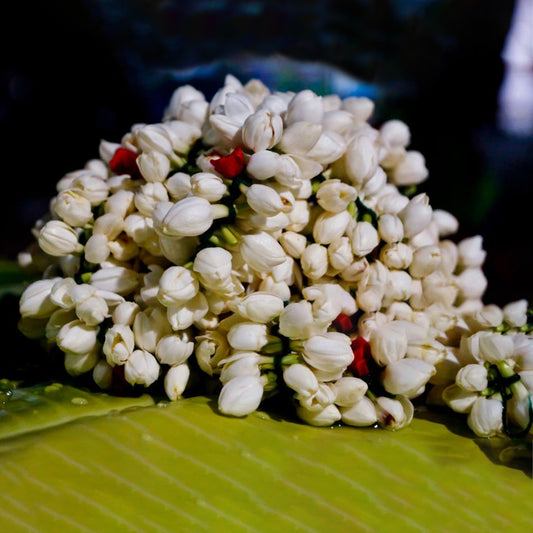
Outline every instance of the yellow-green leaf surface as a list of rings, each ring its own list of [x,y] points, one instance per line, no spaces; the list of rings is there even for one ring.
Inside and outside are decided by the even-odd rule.
[[[460,424],[455,427],[444,425],[445,418],[421,412],[410,427],[394,433],[379,429],[315,428],[258,412],[240,420],[217,415],[215,404],[207,398],[199,397],[176,402],[124,410],[97,417],[91,416],[44,430],[1,439],[0,472],[0,532],[105,532],[292,531],[341,532],[435,531],[450,532],[529,531],[533,525],[533,483],[526,469],[497,463],[502,441],[475,441]]]

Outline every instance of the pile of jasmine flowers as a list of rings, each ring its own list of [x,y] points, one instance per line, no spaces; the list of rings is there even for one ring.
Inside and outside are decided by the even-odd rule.
[[[454,242],[459,222],[447,211],[432,208],[428,196],[415,190],[429,176],[422,153],[409,149],[410,129],[400,120],[389,120],[376,127],[369,124],[375,105],[366,97],[319,96],[310,90],[295,92],[272,91],[256,78],[244,84],[230,74],[211,100],[188,84],[175,90],[159,124],[134,124],[118,143],[101,141],[98,156],[60,179],[48,213],[34,224],[34,242],[18,256],[20,265],[39,276],[21,295],[19,330],[62,355],[66,371],[72,376],[89,375],[100,388],[112,391],[161,384],[170,400],[181,398],[193,381],[211,383],[221,413],[239,417],[254,412],[267,399],[279,394],[302,421],[320,427],[338,423],[399,429],[411,423],[417,401],[463,413],[476,436],[527,435],[532,426],[533,346],[527,301],[521,299],[502,308],[481,301],[488,283],[482,269],[485,256],[480,235]]]

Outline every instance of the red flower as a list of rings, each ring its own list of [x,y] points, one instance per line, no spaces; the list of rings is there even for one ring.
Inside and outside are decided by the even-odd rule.
[[[141,174],[136,160],[137,158],[137,154],[128,149],[122,147],[117,149],[109,163],[110,168],[116,175],[127,174],[134,178],[140,178]]]
[[[225,178],[230,179],[240,174],[244,167],[244,157],[242,149],[238,147],[227,156],[211,159],[211,163],[215,170]]]
[[[373,361],[369,344],[363,337],[357,337],[352,341],[351,346],[354,358],[348,368],[358,377],[362,378],[366,376],[370,373]]]
[[[342,313],[337,316],[337,318],[333,321],[333,325],[337,331],[344,333],[348,333],[354,329],[354,324],[351,317]]]

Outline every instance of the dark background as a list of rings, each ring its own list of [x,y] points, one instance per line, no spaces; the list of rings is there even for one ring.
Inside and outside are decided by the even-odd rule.
[[[504,71],[500,55],[509,26],[514,2],[498,0],[353,0],[243,1],[51,0],[47,2],[9,2],[2,4],[0,127],[3,141],[0,168],[4,193],[2,200],[0,258],[13,258],[31,240],[30,229],[36,219],[46,212],[57,182],[65,173],[82,167],[88,159],[98,156],[99,139],[118,141],[134,122],[158,122],[174,88],[190,82],[210,98],[228,70],[245,82],[252,73],[274,88],[299,89],[307,85],[318,91],[369,95],[376,99],[375,123],[396,117],[406,121],[412,132],[411,148],[424,153],[431,176],[424,186],[434,208],[446,208],[460,219],[460,237],[481,234],[488,254],[484,269],[490,283],[484,300],[501,304],[524,297],[533,302],[530,274],[533,263],[530,198],[533,190],[533,139],[508,136],[496,127],[497,95]],[[263,66],[252,60],[256,56],[270,58]],[[293,60],[303,61],[295,72]],[[324,69],[324,63],[341,71]]]

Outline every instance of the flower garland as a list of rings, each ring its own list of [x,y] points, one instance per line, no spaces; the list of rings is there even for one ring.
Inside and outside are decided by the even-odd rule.
[[[101,141],[98,157],[60,179],[48,213],[34,225],[35,242],[19,255],[19,264],[41,276],[26,288],[20,299],[20,331],[51,349],[60,349],[67,372],[73,376],[89,374],[100,388],[117,392],[161,383],[169,399],[176,400],[202,383],[217,395],[220,413],[242,417],[258,409],[263,401],[282,392],[302,421],[319,427],[338,423],[399,429],[412,422],[415,399],[467,414],[468,426],[479,436],[526,436],[532,427],[533,349],[531,318],[525,299],[500,308],[482,301],[487,282],[482,270],[485,254],[480,235],[454,242],[459,223],[451,213],[431,207],[428,196],[415,190],[429,175],[422,153],[408,149],[411,134],[405,123],[392,119],[375,128],[369,123],[375,105],[366,97],[319,96],[311,91],[289,92],[271,91],[258,79],[243,84],[230,74],[211,100],[188,84],[175,90],[160,124],[135,124],[119,143]]]

